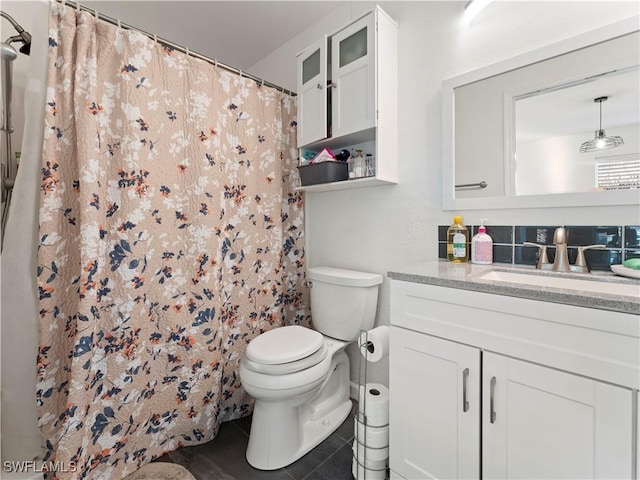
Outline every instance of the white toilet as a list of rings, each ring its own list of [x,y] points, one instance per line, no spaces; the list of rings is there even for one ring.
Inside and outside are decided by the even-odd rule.
[[[344,350],[348,344],[357,339],[361,330],[368,330],[373,327],[377,304],[378,286],[383,280],[382,275],[325,267],[308,268],[307,276],[310,281],[312,321],[316,331],[300,326],[283,326],[260,335],[250,342],[240,363],[240,380],[245,389],[255,400],[254,410],[246,458],[253,467],[263,470],[275,470],[291,464],[323,441],[344,421],[351,411],[349,360]]]

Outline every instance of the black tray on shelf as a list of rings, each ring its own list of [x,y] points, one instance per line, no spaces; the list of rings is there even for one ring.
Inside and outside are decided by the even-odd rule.
[[[302,186],[306,186],[343,181],[348,179],[348,164],[345,162],[327,161],[298,167]]]

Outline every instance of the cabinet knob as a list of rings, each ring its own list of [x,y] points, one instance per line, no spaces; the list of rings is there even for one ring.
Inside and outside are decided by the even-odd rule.
[[[317,83],[316,87],[317,87],[318,90],[322,90],[323,89],[323,85],[321,83]]]

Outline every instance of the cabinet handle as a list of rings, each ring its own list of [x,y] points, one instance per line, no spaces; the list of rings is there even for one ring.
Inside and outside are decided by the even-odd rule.
[[[329,82],[329,87],[332,88],[337,88],[337,84],[335,82],[331,82],[330,84]]]
[[[463,400],[462,404],[463,408],[463,412],[467,412],[469,409],[469,403],[467,400],[467,379],[469,375],[469,368],[465,368],[463,371]]]
[[[323,89],[323,85],[321,83],[317,83],[316,87],[317,87],[318,90],[322,90]]]
[[[494,397],[495,393],[496,377],[492,377],[490,381],[490,422],[491,424],[495,423],[496,417],[496,415],[494,407]]]

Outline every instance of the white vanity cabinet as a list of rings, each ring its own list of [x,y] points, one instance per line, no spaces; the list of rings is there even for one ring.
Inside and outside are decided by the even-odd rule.
[[[628,389],[488,352],[483,352],[482,359],[483,382],[482,447],[483,451],[482,478],[527,478],[626,479],[632,477],[633,392]]]
[[[415,479],[440,478],[530,478],[543,479],[576,478],[624,479],[635,478],[637,455],[637,396],[640,379],[640,337],[638,316],[634,315],[393,280],[391,288],[390,387],[390,466],[393,478]]]
[[[406,479],[452,478],[478,478],[480,462],[480,349],[392,326],[389,361],[391,374],[390,435],[391,469]]]
[[[354,151],[359,149],[375,158],[375,176],[328,184],[307,186],[301,188],[312,191],[323,191],[397,182],[397,24],[379,7],[331,34],[325,35],[297,55],[298,129],[297,141],[301,158],[308,152],[318,153],[324,148],[330,148],[336,153],[343,149]]]

